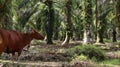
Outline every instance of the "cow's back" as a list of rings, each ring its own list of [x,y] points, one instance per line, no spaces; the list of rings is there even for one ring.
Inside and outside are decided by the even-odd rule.
[[[10,31],[9,34],[9,40],[10,38],[9,42],[10,44],[8,46],[10,50],[9,49],[10,52],[19,51],[22,47],[23,41],[22,34],[20,32],[14,31]]]
[[[4,46],[0,47],[0,48],[4,47],[3,48],[2,50],[8,53],[13,53],[14,51],[18,51],[20,47],[20,46],[22,43],[22,37],[21,33],[15,31],[1,30],[0,31],[2,38],[2,45]]]

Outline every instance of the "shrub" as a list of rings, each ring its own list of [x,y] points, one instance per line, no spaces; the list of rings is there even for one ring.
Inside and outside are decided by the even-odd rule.
[[[100,61],[105,59],[105,56],[104,51],[97,47],[93,45],[84,45],[80,46],[77,46],[68,50],[67,52],[70,56],[74,56],[76,54],[77,55],[81,55],[82,54],[86,56],[91,59],[96,58],[97,61]]]
[[[75,55],[73,60],[72,58],[72,62],[78,61],[82,61],[80,60],[84,61],[88,60],[88,57],[82,54],[80,55],[75,56],[77,55]]]

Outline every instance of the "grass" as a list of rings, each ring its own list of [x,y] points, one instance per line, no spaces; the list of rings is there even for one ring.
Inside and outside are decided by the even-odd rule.
[[[105,42],[109,43],[112,43],[112,40],[110,39],[105,39],[104,37],[104,42],[107,43]]]
[[[120,59],[107,59],[109,60],[105,60],[101,62],[100,63],[100,64],[104,64],[113,65],[120,65]]]

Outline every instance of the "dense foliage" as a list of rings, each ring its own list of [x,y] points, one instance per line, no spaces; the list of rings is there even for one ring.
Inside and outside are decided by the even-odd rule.
[[[65,40],[67,41],[68,43],[70,39],[77,40],[84,40],[85,44],[86,43],[92,40],[96,40],[96,42],[99,42],[104,43],[102,38],[113,39],[113,41],[116,41],[116,37],[119,37],[119,10],[116,8],[119,8],[119,0],[118,1],[110,0],[69,0],[0,0],[0,24],[2,28],[8,29],[12,29],[22,31],[27,31],[32,29],[36,29],[40,30],[43,34],[47,35],[47,40],[48,43],[52,43],[52,40],[64,40],[65,38],[69,38]]]

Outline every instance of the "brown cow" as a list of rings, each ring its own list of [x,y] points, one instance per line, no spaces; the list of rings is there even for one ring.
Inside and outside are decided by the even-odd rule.
[[[0,54],[3,52],[8,53],[12,53],[13,57],[14,56],[16,51],[17,52],[19,57],[21,53],[23,48],[30,43],[33,39],[42,40],[45,38],[40,34],[39,34],[37,30],[33,30],[29,32],[25,33],[23,33],[15,31],[10,31],[1,29],[0,32]]]

